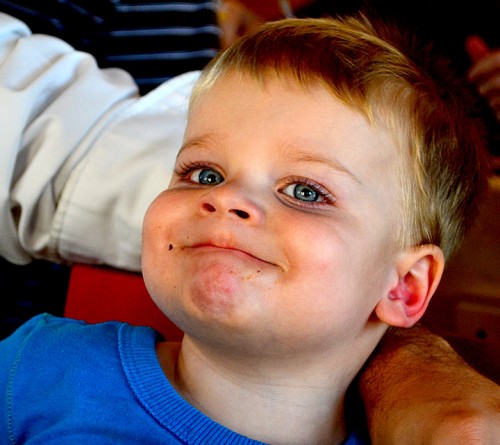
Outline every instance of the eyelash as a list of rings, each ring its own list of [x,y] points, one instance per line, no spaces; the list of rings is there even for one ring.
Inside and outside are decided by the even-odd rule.
[[[292,185],[304,185],[318,193],[318,194],[322,201],[311,202],[303,201],[293,198],[287,195],[284,195],[286,198],[300,203],[300,206],[310,207],[325,206],[333,205],[336,200],[335,196],[324,187],[312,180],[307,178],[296,176],[292,176],[285,179],[285,183],[284,186],[280,187],[280,193],[289,186]]]
[[[187,181],[193,184],[193,182],[189,177],[192,172],[199,169],[212,169],[218,171],[212,164],[205,162],[196,162],[188,163],[184,162],[177,166],[174,170],[174,174],[178,177],[183,181]]]
[[[312,180],[307,178],[296,176],[292,176],[284,179],[284,185],[280,187],[279,191],[287,200],[292,201],[297,205],[310,208],[320,206],[324,206],[333,205],[336,200],[335,196],[324,187]],[[184,162],[174,169],[174,174],[182,181],[196,184],[190,178],[191,172],[201,169],[212,169],[217,172],[220,170],[216,168],[210,162],[194,162],[190,163]],[[322,201],[310,202],[302,201],[285,194],[283,192],[289,185],[304,185],[312,189],[321,197]]]

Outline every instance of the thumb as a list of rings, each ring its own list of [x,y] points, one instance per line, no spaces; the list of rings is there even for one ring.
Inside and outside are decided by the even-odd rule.
[[[471,35],[466,38],[465,43],[465,48],[472,62],[475,63],[487,55],[490,49],[484,40],[480,37],[476,35]]]

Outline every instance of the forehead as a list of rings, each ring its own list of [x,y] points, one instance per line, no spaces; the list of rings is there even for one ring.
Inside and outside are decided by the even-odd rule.
[[[205,88],[200,89],[191,105],[187,132],[218,130],[224,132],[224,122],[227,131],[238,132],[250,127],[261,128],[271,127],[275,129],[275,137],[322,140],[323,145],[330,145],[333,151],[339,145],[351,144],[352,152],[365,147],[375,158],[394,157],[396,149],[396,141],[391,132],[380,123],[369,122],[365,114],[336,97],[331,91],[318,80],[310,79],[301,83],[291,76],[286,74],[271,74],[257,78],[245,73],[229,72]],[[259,134],[251,131],[247,137],[258,138]]]
[[[271,76],[259,81],[247,74],[233,73],[226,75],[208,88],[193,102],[186,132],[185,146],[191,146],[194,140],[197,147],[215,152],[221,156],[242,158],[247,152],[249,161],[255,162],[256,154],[263,154],[262,158],[277,160],[282,164],[290,164],[291,160],[312,158],[325,160],[350,172],[363,186],[367,193],[385,193],[394,199],[393,191],[399,188],[397,170],[400,165],[395,144],[389,132],[368,122],[364,114],[343,103],[319,82],[301,85],[287,77]]]

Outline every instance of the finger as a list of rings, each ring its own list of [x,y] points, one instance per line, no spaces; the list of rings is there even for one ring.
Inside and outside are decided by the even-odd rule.
[[[466,38],[465,43],[465,47],[468,54],[472,62],[475,63],[487,55],[490,49],[484,40],[480,37],[476,35],[471,35]]]

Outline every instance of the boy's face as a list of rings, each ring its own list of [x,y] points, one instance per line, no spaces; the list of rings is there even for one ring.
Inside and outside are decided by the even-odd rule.
[[[396,283],[396,236],[401,214],[398,203],[396,173],[397,158],[394,144],[385,132],[369,125],[362,115],[333,98],[324,88],[318,85],[306,90],[289,81],[269,79],[264,87],[249,77],[229,75],[200,97],[193,108],[170,187],[153,202],[145,218],[143,241],[143,272],[149,291],[160,308],[193,338],[216,345],[224,344],[225,350],[264,356],[286,355],[295,350],[326,357],[332,348],[342,348],[349,354],[354,341],[362,341],[362,334],[377,303]]]

